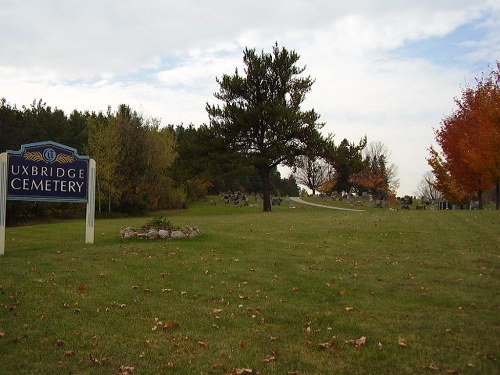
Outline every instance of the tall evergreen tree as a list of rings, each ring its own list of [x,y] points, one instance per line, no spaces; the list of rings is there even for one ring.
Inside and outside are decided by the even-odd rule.
[[[206,109],[210,119],[210,123],[216,135],[227,142],[228,149],[237,152],[244,157],[247,163],[255,168],[261,177],[263,184],[264,211],[271,211],[270,190],[270,174],[273,168],[280,164],[293,165],[296,157],[305,153],[314,145],[325,141],[318,132],[324,124],[318,122],[320,116],[312,109],[304,112],[301,107],[306,95],[311,89],[314,80],[308,76],[300,76],[306,68],[297,66],[299,56],[296,52],[280,48],[276,42],[271,53],[256,54],[255,49],[245,49],[243,59],[246,68],[241,76],[237,68],[233,76],[225,75],[217,81],[220,90],[213,95],[222,102],[222,106],[207,104]]]

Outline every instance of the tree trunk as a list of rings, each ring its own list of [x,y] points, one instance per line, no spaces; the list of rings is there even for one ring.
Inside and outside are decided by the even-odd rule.
[[[98,197],[98,212],[101,213],[101,191],[100,186],[99,179],[97,179],[97,183]]]
[[[263,186],[263,212],[271,212],[272,208],[271,209],[270,190],[270,185],[269,168],[265,167],[267,168],[262,168],[260,172],[262,180]]]
[[[478,201],[479,207],[477,207],[481,210],[483,209],[483,205],[482,190],[479,190],[478,193]]]

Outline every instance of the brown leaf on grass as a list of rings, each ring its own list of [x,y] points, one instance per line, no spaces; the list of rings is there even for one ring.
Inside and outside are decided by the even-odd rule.
[[[404,338],[399,338],[398,341],[398,345],[402,346],[403,347],[407,347],[408,345],[408,343],[406,339]]]
[[[247,345],[248,344],[244,341],[243,340],[239,341],[239,347],[241,348],[245,348]]]
[[[91,354],[89,354],[89,362],[91,363],[98,364],[102,365],[105,362],[110,362],[110,358],[105,357],[101,358],[98,358],[94,356]]]
[[[319,266],[315,265],[311,266],[309,266],[308,269],[311,270],[321,270],[323,269]]]
[[[118,369],[118,375],[130,375],[134,372],[135,368],[134,367],[121,365]]]
[[[5,337],[5,333],[1,331],[0,332],[0,338],[4,338]]]
[[[289,371],[285,374],[290,375],[299,375],[299,372],[297,371]]]
[[[64,354],[64,356],[73,356],[77,353],[74,352],[74,350],[68,350],[70,351],[65,351]]]
[[[362,336],[362,337],[356,340],[353,340],[353,339],[345,341],[348,344],[354,345],[357,349],[365,345],[367,340],[365,336]]]
[[[167,331],[173,329],[175,327],[179,326],[179,323],[178,323],[174,321],[168,321],[162,324],[163,331]]]
[[[209,347],[208,346],[208,343],[206,343],[202,341],[198,341],[197,344],[202,347],[205,348]]]
[[[239,368],[234,368],[231,372],[227,372],[226,375],[245,375],[254,374],[258,374],[258,373],[249,368],[245,368],[237,369]]]
[[[87,289],[85,284],[80,284],[77,289],[80,294],[82,294],[86,292],[86,288]]]
[[[346,307],[345,306],[345,311],[350,312],[353,310],[353,307],[348,307],[350,306]]]
[[[325,350],[330,348],[331,347],[331,343],[327,342],[328,343],[322,343],[318,344],[319,349]]]
[[[366,337],[362,336],[362,337],[356,340],[355,343],[355,347],[358,348],[366,344]]]
[[[340,291],[339,289],[338,294],[342,296],[347,294],[347,291],[343,289],[341,290]]]
[[[439,370],[439,366],[438,368],[433,362],[432,362],[427,365],[423,367],[425,368],[433,371],[437,371]]]
[[[65,346],[67,343],[63,340],[59,339],[56,341],[56,345],[60,347],[63,346]]]
[[[250,298],[249,296],[243,295],[239,295],[239,299],[244,300],[249,300]]]
[[[265,357],[263,361],[266,362],[271,362],[276,360],[277,353],[278,352],[273,350],[270,354]]]

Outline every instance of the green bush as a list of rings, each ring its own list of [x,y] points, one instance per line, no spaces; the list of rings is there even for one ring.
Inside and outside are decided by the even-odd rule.
[[[147,231],[151,229],[160,230],[172,231],[181,229],[177,226],[173,225],[166,217],[158,216],[146,223],[141,226],[141,231]]]

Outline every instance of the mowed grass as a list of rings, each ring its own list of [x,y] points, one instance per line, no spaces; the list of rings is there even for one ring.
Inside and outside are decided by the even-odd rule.
[[[375,209],[359,212],[344,212],[298,205],[293,209],[286,204],[265,215],[260,208],[199,204],[188,210],[165,213],[175,225],[198,225],[204,234],[198,238],[165,241],[125,240],[118,237],[120,227],[142,225],[148,218],[97,220],[95,245],[84,245],[84,222],[78,221],[7,229],[6,252],[0,259],[0,374],[115,374],[128,372],[134,374],[230,374],[246,368],[261,374],[406,374],[421,373],[494,374],[500,372],[500,256],[499,213],[494,211],[394,211]]]

